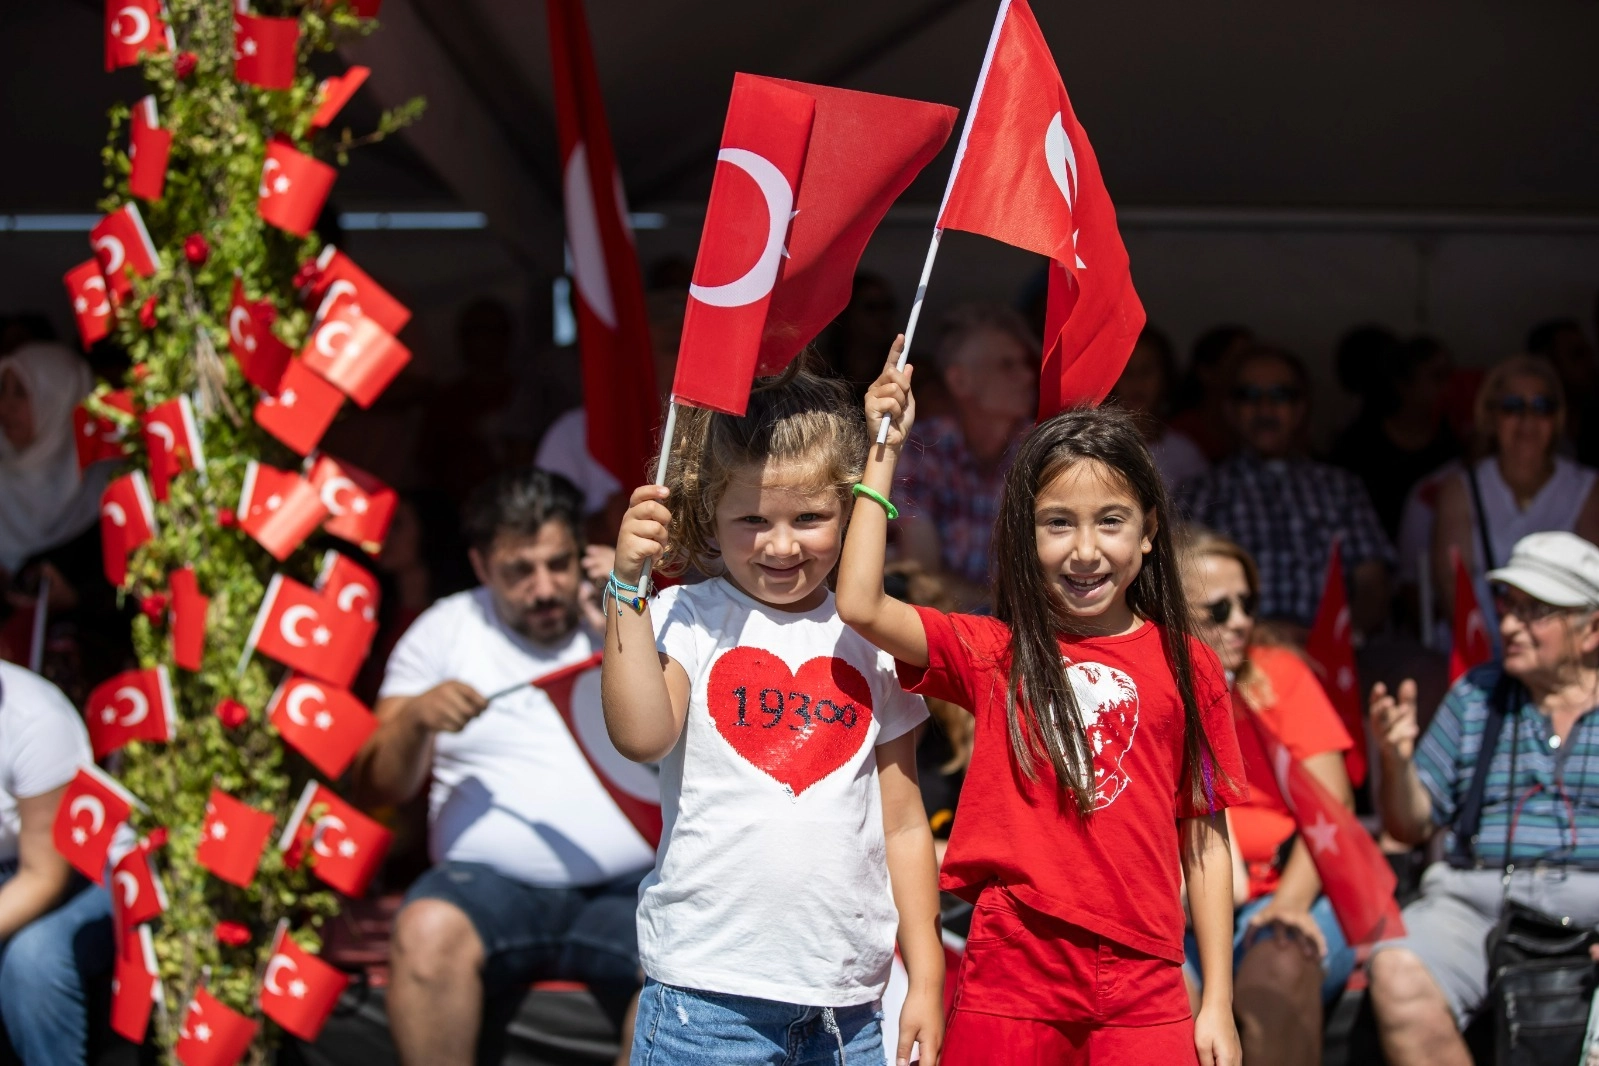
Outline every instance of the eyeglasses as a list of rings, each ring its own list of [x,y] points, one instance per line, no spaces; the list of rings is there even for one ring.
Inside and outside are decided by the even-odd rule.
[[[1491,589],[1495,610],[1501,617],[1510,616],[1519,619],[1523,624],[1532,625],[1554,616],[1585,609],[1552,605],[1517,592],[1505,585],[1495,584]]]
[[[1254,619],[1258,601],[1256,594],[1250,593],[1237,597],[1224,597],[1204,604],[1202,610],[1206,618],[1214,625],[1224,625],[1231,621],[1235,608],[1246,618]]]
[[[1236,403],[1253,405],[1263,403],[1278,405],[1289,405],[1299,402],[1303,396],[1302,390],[1295,386],[1289,385],[1260,386],[1256,385],[1242,385],[1234,388],[1231,392],[1231,398]]]
[[[1560,405],[1556,398],[1548,395],[1522,396],[1518,395],[1507,395],[1499,397],[1494,408],[1501,414],[1512,417],[1526,415],[1541,417],[1551,417],[1558,413]]]

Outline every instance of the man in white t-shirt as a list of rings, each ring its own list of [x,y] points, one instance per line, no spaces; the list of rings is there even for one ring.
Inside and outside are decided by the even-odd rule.
[[[54,684],[18,666],[0,661],[0,1018],[4,1024],[0,1053],[7,1041],[24,1066],[70,1066],[85,1063],[88,1024],[86,983],[109,972],[113,955],[109,895],[77,877],[52,844],[52,827],[66,784],[92,758],[86,730],[74,707]]]
[[[556,979],[583,981],[623,1027],[623,1049],[631,1043],[630,1006],[640,984],[635,918],[637,884],[653,862],[653,850],[614,803],[544,691],[524,683],[589,658],[602,645],[581,622],[579,599],[583,506],[577,489],[558,475],[535,469],[504,474],[479,489],[466,506],[465,530],[479,587],[438,601],[413,623],[391,653],[376,708],[381,725],[358,763],[359,785],[368,801],[398,804],[429,782],[429,842],[434,867],[416,882],[395,922],[388,1010],[391,1031],[404,1063],[443,1066],[473,1063],[479,1044],[496,1045],[531,980]],[[573,716],[599,715],[598,698],[585,699],[581,681],[573,701]],[[485,697],[510,688],[516,691],[489,701]]]

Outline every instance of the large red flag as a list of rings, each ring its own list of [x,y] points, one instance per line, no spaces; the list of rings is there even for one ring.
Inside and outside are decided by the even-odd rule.
[[[1259,715],[1246,713],[1271,765],[1276,788],[1295,820],[1323,882],[1323,889],[1351,946],[1405,936],[1405,929],[1395,897],[1396,875],[1383,853],[1352,813],[1301,765]],[[1250,787],[1270,787],[1251,778]]]
[[[1458,550],[1451,546],[1450,553],[1455,580],[1453,621],[1449,668],[1449,680],[1451,685],[1469,670],[1493,658],[1493,647],[1471,575]]]
[[[624,485],[633,485],[646,477],[659,410],[644,294],[620,176],[611,143],[582,0],[548,0],[547,10],[562,166],[567,236],[571,256],[583,374],[588,450],[593,457]]]
[[[1352,642],[1352,630],[1341,556],[1341,543],[1335,538],[1331,549],[1321,598],[1305,647],[1306,655],[1317,674],[1327,695],[1354,742],[1354,746],[1345,753],[1345,765],[1352,783],[1357,787],[1364,782],[1366,771],[1366,732],[1357,665]]]
[[[1050,51],[1026,0],[1005,0],[999,10],[938,226],[979,233],[1051,258],[1039,416],[1044,419],[1073,404],[1102,400],[1121,373],[1146,317],[1132,284],[1127,255],[1116,224],[1115,212],[1086,134],[1077,119]]]
[[[274,940],[259,996],[259,1006],[265,1015],[302,1040],[314,1041],[328,1018],[349,981],[348,977],[313,954],[300,948],[281,927]]]

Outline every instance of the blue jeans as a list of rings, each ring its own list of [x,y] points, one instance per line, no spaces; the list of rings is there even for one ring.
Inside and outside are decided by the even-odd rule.
[[[104,889],[90,884],[54,910],[30,923],[0,945],[0,1018],[12,1048],[25,1066],[74,1066],[85,1062],[88,1029],[87,987],[90,980],[108,974],[115,959],[109,897]]]
[[[678,988],[648,980],[641,994],[631,1054],[632,1066],[880,1066],[885,1060],[882,1038],[882,1011],[879,1003],[833,1008],[811,1007],[733,995]]]
[[[1330,1004],[1346,986],[1355,966],[1355,951],[1348,944],[1327,896],[1320,896],[1309,910],[1326,940],[1328,951],[1322,962],[1324,972],[1322,999],[1324,1004]],[[1244,904],[1235,914],[1234,972],[1246,954],[1244,942],[1249,920],[1273,899],[1271,893]],[[1183,969],[1197,985],[1201,984],[1197,943],[1190,930],[1185,936],[1186,957]],[[1258,937],[1275,936],[1276,931],[1269,927],[1261,930]]]

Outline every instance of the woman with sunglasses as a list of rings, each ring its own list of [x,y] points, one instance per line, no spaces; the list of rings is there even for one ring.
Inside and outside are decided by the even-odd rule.
[[[1273,732],[1313,776],[1346,805],[1352,805],[1352,792],[1342,758],[1353,742],[1308,665],[1293,650],[1256,641],[1255,620],[1259,581],[1254,559],[1238,545],[1208,530],[1190,529],[1184,551],[1186,591],[1197,612],[1196,632],[1215,652],[1232,682],[1237,731],[1251,792],[1248,802],[1229,810],[1233,839],[1248,869],[1248,898],[1235,915],[1234,1004],[1245,1061],[1318,1066],[1322,1052],[1322,1007],[1342,990],[1354,966],[1354,956],[1321,889],[1321,882],[1306,844],[1296,836],[1294,819],[1281,800],[1260,734],[1248,722],[1252,716]],[[1187,977],[1197,982],[1194,945],[1190,939]]]

